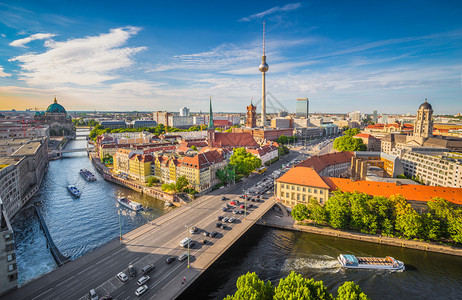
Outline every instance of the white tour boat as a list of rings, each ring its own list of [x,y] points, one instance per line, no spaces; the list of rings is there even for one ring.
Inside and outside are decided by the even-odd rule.
[[[77,198],[80,197],[81,193],[80,192],[75,185],[70,185],[68,186],[67,187],[67,188],[72,195]]]
[[[338,260],[342,266],[342,267],[356,269],[375,269],[382,270],[401,271],[405,271],[405,266],[403,262],[395,259],[392,257],[388,256],[384,258],[370,257],[356,257],[355,255],[347,254],[342,254],[338,256]]]
[[[118,197],[118,201],[121,205],[126,207],[130,209],[135,211],[139,211],[139,210],[143,209],[143,208],[142,204],[139,203],[128,199],[124,197],[120,197],[119,199]]]

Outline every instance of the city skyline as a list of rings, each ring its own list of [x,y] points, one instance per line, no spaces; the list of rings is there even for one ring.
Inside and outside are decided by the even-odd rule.
[[[258,69],[262,53],[262,22],[266,21],[266,56],[271,67],[267,75],[267,90],[294,113],[297,98],[310,97],[311,111],[341,113],[356,110],[366,113],[376,110],[380,113],[415,113],[415,107],[427,99],[435,106],[435,114],[453,114],[462,111],[462,23],[459,19],[462,9],[461,3],[418,2],[368,3],[364,2],[344,3],[335,1],[328,4],[315,1],[285,2],[270,1],[240,4],[232,3],[201,4],[185,2],[181,5],[164,3],[147,3],[131,6],[109,2],[69,4],[64,5],[52,2],[19,1],[12,4],[0,3],[0,110],[35,108],[46,108],[55,95],[68,110],[148,111],[163,110],[176,111],[185,105],[193,111],[207,111],[210,95],[214,103],[214,110],[236,112],[240,106],[243,112],[252,99],[259,99],[261,95],[261,75]]]

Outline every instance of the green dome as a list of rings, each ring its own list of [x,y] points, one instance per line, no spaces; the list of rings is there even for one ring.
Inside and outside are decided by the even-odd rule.
[[[49,105],[46,111],[48,113],[66,113],[66,112],[65,108],[62,105],[58,104],[56,98],[54,99],[54,104]]]

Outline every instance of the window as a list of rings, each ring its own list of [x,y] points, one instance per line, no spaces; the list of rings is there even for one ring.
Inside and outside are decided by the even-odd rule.
[[[294,190],[295,190],[294,186],[291,186],[291,189]]]
[[[311,188],[308,188],[308,192],[311,193]]]
[[[302,197],[303,202],[304,201],[306,201],[306,196],[304,194]]]
[[[16,269],[16,264],[9,264],[8,267],[8,271],[12,271]]]
[[[305,192],[306,190],[305,186],[304,188],[303,186],[302,191]]]
[[[314,193],[317,194],[317,189],[314,189]]]
[[[323,194],[323,190],[319,190],[319,193],[322,194]]]
[[[289,193],[286,193],[286,198],[289,198]]]
[[[17,273],[12,274],[8,275],[9,281],[13,281],[17,279]]]
[[[298,185],[297,187],[297,191],[300,191],[300,187]]]
[[[300,200],[300,194],[297,194],[297,200]]]

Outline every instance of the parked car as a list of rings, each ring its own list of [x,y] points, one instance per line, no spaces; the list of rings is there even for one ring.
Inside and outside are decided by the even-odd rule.
[[[233,217],[229,218],[228,221],[229,223],[233,223],[236,219]]]
[[[173,257],[167,257],[165,262],[167,263],[165,264],[170,264],[175,261],[175,258]]]
[[[233,210],[233,214],[238,214],[240,212],[237,210]]]
[[[135,292],[136,297],[137,296],[141,296],[143,294],[148,290],[148,286],[146,285],[142,285],[144,286],[140,286]]]
[[[129,265],[128,268],[128,272],[130,277],[136,277],[137,271],[136,273],[136,269],[133,265]]]
[[[221,227],[222,229],[226,229],[228,226],[226,224],[222,224]]]
[[[227,207],[223,207],[222,210],[223,212],[227,212]]]
[[[232,201],[228,204],[233,205],[237,205],[235,201]]]
[[[223,201],[228,199],[224,196],[220,198],[222,199],[220,200],[224,200]]]
[[[218,216],[217,219],[219,221],[221,221],[223,218],[223,216]]]
[[[149,264],[144,267],[142,269],[143,274],[145,274],[145,275],[152,271],[152,269],[153,271],[155,267],[154,264]]]
[[[146,276],[142,276],[137,282],[137,284],[141,286],[145,284],[150,278],[148,275],[144,275]]]
[[[222,225],[222,223],[220,222],[218,222],[214,225],[218,228],[220,228]]]
[[[210,237],[214,238],[214,237],[218,235],[218,232],[216,231],[214,231],[210,233]]]
[[[202,241],[201,239],[202,244],[207,244],[208,242],[208,240],[207,239],[203,239]]]
[[[222,222],[227,222],[229,218],[228,217],[224,217],[222,220]]]
[[[111,295],[106,295],[100,298],[98,299],[101,300],[112,300],[113,299]]]
[[[99,298],[99,297],[96,292],[95,289],[91,289],[89,292],[89,296],[90,300],[98,300]]]
[[[128,281],[129,278],[128,277],[124,272],[121,272],[117,274],[117,278],[121,281],[124,282]]]
[[[204,231],[201,233],[205,236],[209,236],[211,234],[209,232],[205,231]]]

